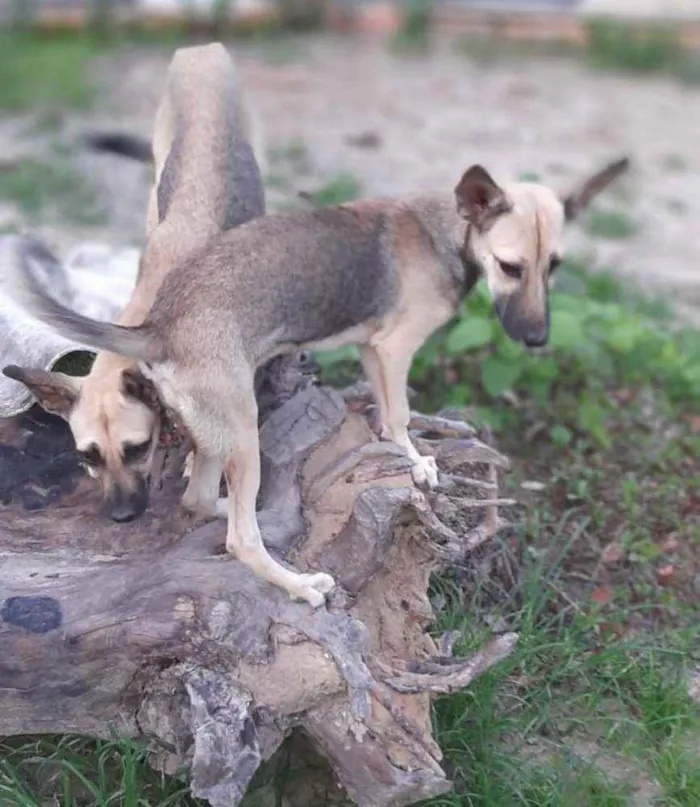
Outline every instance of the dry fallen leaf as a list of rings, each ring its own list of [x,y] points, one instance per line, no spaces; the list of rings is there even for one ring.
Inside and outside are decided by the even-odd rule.
[[[601,553],[601,561],[606,565],[613,565],[619,562],[624,557],[625,553],[623,545],[620,542],[614,541],[606,546]]]
[[[591,600],[600,605],[604,605],[610,603],[614,598],[614,591],[611,587],[603,586],[595,589],[591,595]]]
[[[675,537],[671,536],[665,540],[662,546],[662,551],[665,553],[671,553],[676,551],[679,547],[679,541]]]
[[[660,585],[671,585],[675,576],[675,566],[672,564],[667,564],[657,570],[657,579]]]
[[[684,418],[688,423],[690,427],[691,432],[694,434],[700,433],[700,416],[694,415],[688,415]]]

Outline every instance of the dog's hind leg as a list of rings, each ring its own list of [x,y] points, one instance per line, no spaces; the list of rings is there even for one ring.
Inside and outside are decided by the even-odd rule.
[[[335,585],[333,578],[326,573],[302,574],[288,569],[272,558],[264,546],[257,520],[255,508],[260,481],[260,464],[257,413],[252,374],[244,390],[241,386],[243,373],[237,373],[237,389],[227,396],[227,408],[220,424],[222,444],[227,446],[224,472],[228,488],[228,519],[226,545],[227,550],[255,572],[259,577],[287,591],[292,598],[308,601],[315,609],[325,602],[325,596]]]
[[[414,352],[406,347],[410,342],[406,335],[396,331],[374,345],[362,345],[361,350],[361,361],[367,377],[379,406],[383,437],[396,443],[405,449],[412,463],[412,476],[415,483],[422,486],[435,487],[438,483],[438,471],[434,457],[420,455],[411,441],[408,432],[408,426],[410,415],[407,393],[408,376]]]

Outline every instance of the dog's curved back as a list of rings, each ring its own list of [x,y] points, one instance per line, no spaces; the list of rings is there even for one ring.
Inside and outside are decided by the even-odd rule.
[[[255,137],[260,144],[232,59],[221,44],[215,44],[177,49],[169,67],[165,91],[157,112],[151,146],[155,177],[150,195],[146,229],[147,242],[142,256],[136,286],[117,323],[131,327],[143,324],[161,283],[173,267],[186,261],[222,230],[240,225],[265,212],[264,194],[260,170],[248,138]],[[104,351],[98,354],[88,377],[69,379],[59,374],[14,367],[14,377],[27,385],[44,407],[69,421],[78,449],[85,455],[91,474],[101,480],[114,519],[123,520],[137,516],[146,507],[146,484],[160,430],[160,411],[151,385],[139,376],[135,360]],[[142,148],[136,158],[141,159],[148,150]]]

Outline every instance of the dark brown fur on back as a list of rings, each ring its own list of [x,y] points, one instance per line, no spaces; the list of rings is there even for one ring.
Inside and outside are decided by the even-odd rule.
[[[232,328],[247,347],[254,351],[251,357],[255,361],[278,346],[317,342],[387,313],[396,302],[400,282],[392,258],[392,230],[390,217],[378,208],[369,210],[346,206],[296,215],[267,216],[231,231],[211,242],[206,252],[169,274],[148,318],[147,325],[173,343],[181,338],[191,345],[192,327],[227,334]],[[166,324],[176,319],[181,323],[176,333]],[[227,272],[216,271],[216,267],[227,266]]]

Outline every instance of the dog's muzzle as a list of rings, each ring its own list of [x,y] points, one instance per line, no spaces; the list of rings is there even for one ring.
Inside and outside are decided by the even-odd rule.
[[[144,513],[148,505],[148,481],[143,477],[138,477],[136,491],[126,490],[117,487],[108,501],[108,507],[111,519],[119,523],[124,523],[134,520]]]
[[[526,312],[523,307],[522,301],[519,295],[513,295],[495,300],[495,310],[507,334],[513,341],[521,342],[529,348],[542,347],[548,343],[550,332],[550,318],[549,301],[547,300],[545,309],[540,316],[533,316],[530,312]]]

